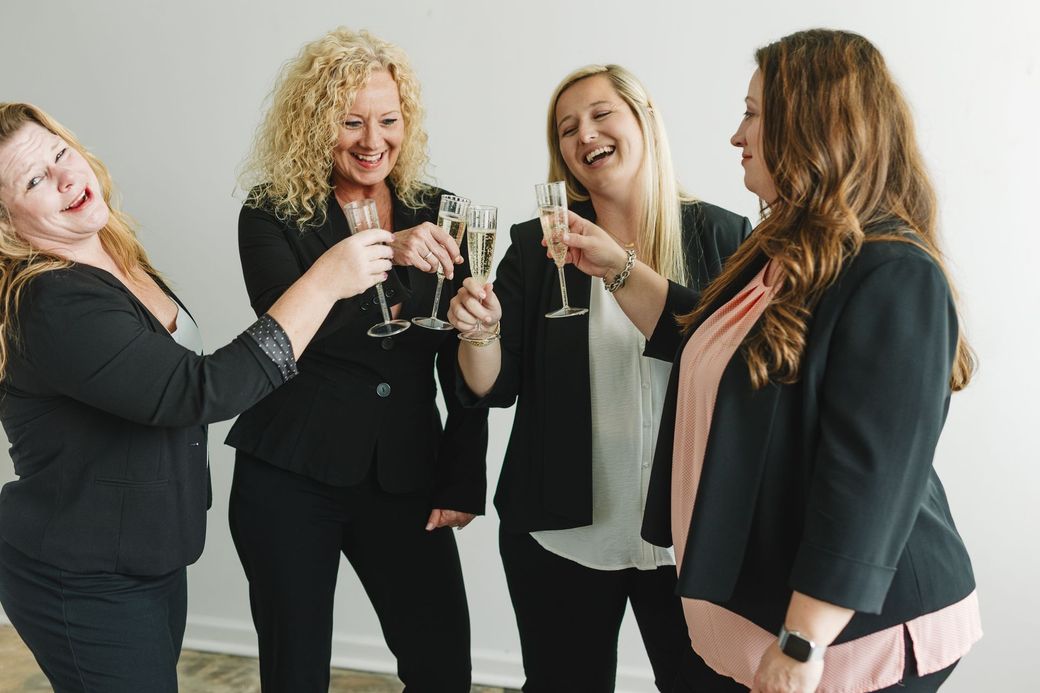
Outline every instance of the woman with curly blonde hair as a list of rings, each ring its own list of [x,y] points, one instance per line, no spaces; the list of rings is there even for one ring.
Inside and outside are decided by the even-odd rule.
[[[415,329],[378,340],[365,333],[381,316],[373,291],[337,305],[320,329],[310,356],[299,363],[300,379],[277,397],[267,398],[239,417],[226,442],[238,450],[230,506],[232,536],[249,582],[253,619],[259,637],[261,682],[264,693],[328,691],[334,593],[341,553],[350,561],[372,602],[407,689],[466,693],[470,684],[470,636],[466,597],[452,528],[462,528],[484,509],[487,410],[463,409],[455,395],[457,337],[451,332]],[[433,303],[438,267],[447,275],[449,296],[466,275],[456,241],[434,223],[443,191],[423,182],[427,158],[419,84],[402,50],[367,33],[340,28],[310,43],[283,68],[243,177],[252,186],[238,222],[241,263],[252,306],[259,314],[332,243],[350,234],[341,204],[366,198],[375,199],[383,227],[392,230],[393,269],[383,287],[394,317],[423,315]],[[438,380],[449,412],[443,426],[436,402]]]

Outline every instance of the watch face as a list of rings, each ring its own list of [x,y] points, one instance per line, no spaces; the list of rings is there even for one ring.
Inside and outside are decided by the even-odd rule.
[[[808,662],[813,651],[811,642],[797,635],[789,633],[783,648],[785,654],[801,662]]]

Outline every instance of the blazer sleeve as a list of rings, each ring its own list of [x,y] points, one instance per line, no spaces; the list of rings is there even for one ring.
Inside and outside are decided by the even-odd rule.
[[[513,225],[510,232],[511,244],[497,269],[494,284],[494,291],[499,299],[502,310],[500,325],[501,368],[498,376],[490,391],[483,397],[477,397],[469,388],[459,371],[457,392],[460,400],[466,407],[509,407],[513,405],[519,393],[522,371],[521,365],[523,356],[525,313],[524,273],[523,256],[519,228],[523,225]]]
[[[176,343],[170,336],[149,330],[127,295],[101,282],[84,281],[61,270],[34,279],[19,316],[19,347],[40,378],[53,391],[134,422],[156,426],[180,427],[229,419],[258,401],[286,379],[254,337],[244,333],[212,354],[202,357]]]
[[[302,260],[286,233],[298,233],[293,229],[287,229],[269,210],[245,206],[240,211],[238,234],[240,261],[251,306],[258,316],[268,311],[271,307],[308,268],[311,263]],[[313,338],[313,343],[326,337],[342,328],[359,313],[364,294],[337,301]]]
[[[955,310],[944,274],[927,256],[914,251],[870,269],[848,297],[832,334],[820,391],[818,443],[815,450],[803,533],[790,577],[790,587],[813,597],[862,612],[880,613],[899,560],[926,493],[934,453],[949,403],[951,369],[959,335]]]
[[[689,276],[689,287],[669,281],[665,305],[644,352],[644,356],[672,362],[684,336],[676,321],[677,316],[689,313],[697,306],[701,292],[722,270],[727,260],[750,234],[752,230],[750,222],[747,218],[711,204],[700,202],[684,206],[684,249]]]
[[[488,409],[483,407],[464,407],[457,394],[458,385],[455,379],[461,379],[457,366],[458,339],[444,339],[437,355],[437,371],[447,411],[445,426],[440,439],[438,457],[438,467],[434,497],[434,507],[467,512],[480,515],[484,514],[486,497],[486,456],[488,441]]]

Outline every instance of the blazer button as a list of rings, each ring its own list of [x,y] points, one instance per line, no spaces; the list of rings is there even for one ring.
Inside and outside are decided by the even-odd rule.
[[[382,398],[385,398],[389,396],[391,391],[389,384],[385,383],[380,383],[376,389],[377,395]]]
[[[395,295],[395,289],[389,288],[385,290],[385,295],[389,297],[391,297]]]
[[[386,337],[381,340],[381,345],[382,349],[388,351],[394,349],[394,341],[392,337]]]
[[[367,311],[369,307],[370,306],[366,303],[363,303],[360,307],[361,310],[363,311]]]

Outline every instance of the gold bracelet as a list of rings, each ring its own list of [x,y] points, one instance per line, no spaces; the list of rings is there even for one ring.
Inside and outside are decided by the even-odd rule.
[[[496,341],[498,341],[501,329],[501,325],[498,321],[490,331],[493,336],[479,339],[468,338],[464,336],[460,336],[460,341],[479,348],[481,347],[485,347]]]

